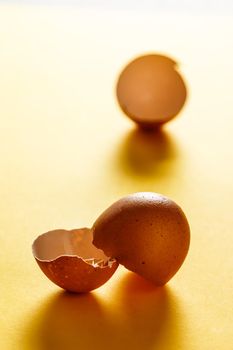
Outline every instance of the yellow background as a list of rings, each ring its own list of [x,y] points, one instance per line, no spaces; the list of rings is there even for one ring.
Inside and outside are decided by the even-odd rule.
[[[85,10],[70,6],[58,6],[0,5],[0,273],[0,350],[107,349],[153,349],[208,350],[233,348],[232,323],[233,298],[232,267],[232,239],[233,117],[232,92],[233,70],[232,17],[226,13],[198,15],[162,12]],[[42,274],[31,255],[31,243],[37,235],[53,228],[73,228],[91,225],[95,218],[114,201],[124,195],[135,191],[155,191],[169,196],[181,205],[190,221],[192,236],[190,252],[180,271],[164,288],[157,289],[121,268],[107,284],[89,295],[76,296],[64,293]],[[147,52],[164,53],[178,61],[180,70],[185,78],[189,93],[187,103],[177,119],[169,123],[159,135],[147,137],[134,129],[134,125],[123,115],[116,103],[114,92],[115,81],[122,67],[131,59]]]

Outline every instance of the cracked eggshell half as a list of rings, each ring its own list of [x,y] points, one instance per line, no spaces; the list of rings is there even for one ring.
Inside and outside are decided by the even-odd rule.
[[[81,293],[84,292],[88,292],[101,286],[111,277],[117,268],[118,264],[115,259],[111,259],[104,254],[102,250],[96,248],[92,243],[93,237],[91,229],[85,228],[70,230],[62,230],[62,229],[50,231],[39,236],[34,242],[32,246],[33,254],[39,266],[46,276],[53,282],[60,287],[68,291]]]
[[[151,54],[136,58],[125,67],[121,73],[117,82],[116,93],[119,104],[124,113],[130,118],[142,127],[151,128],[157,127],[167,122],[176,116],[184,105],[186,99],[187,93],[186,87],[181,75],[178,71],[176,62],[166,56],[155,54]]]
[[[188,222],[181,208],[172,200],[162,195],[149,192],[132,194],[120,199],[103,212],[93,225],[93,244],[104,251],[109,256],[114,257],[117,261],[128,269],[151,281],[156,285],[162,285],[169,281],[180,268],[188,252],[190,240],[190,231]]]

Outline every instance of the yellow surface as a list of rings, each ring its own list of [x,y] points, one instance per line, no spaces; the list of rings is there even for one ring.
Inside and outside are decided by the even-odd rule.
[[[0,242],[1,246],[0,263],[0,350],[122,349],[149,350],[153,349],[208,350],[233,348],[232,325],[233,295],[232,272],[232,237],[233,119],[232,90],[233,72],[232,17],[182,15],[178,13],[112,12],[81,10],[75,7],[0,5]],[[89,295],[76,296],[63,293],[41,273],[31,254],[31,244],[36,235],[54,228],[71,228],[91,225],[94,219],[111,203],[126,193],[146,190],[159,192],[171,197],[181,205],[189,218],[192,234],[190,253],[183,267],[165,288],[156,289],[121,268],[107,284]],[[114,86],[117,75],[124,64],[137,55],[153,51],[163,53],[177,59],[188,86],[189,98],[179,117],[170,123],[158,137],[146,137],[135,131],[132,123],[122,115],[115,101]]]

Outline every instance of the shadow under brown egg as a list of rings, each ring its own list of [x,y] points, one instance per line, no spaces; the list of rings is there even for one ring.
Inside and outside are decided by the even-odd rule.
[[[125,343],[131,346],[127,348],[140,349],[162,349],[167,350],[180,349],[184,349],[182,345],[182,333],[179,325],[184,321],[179,302],[174,294],[167,285],[162,287],[156,287],[145,279],[134,273],[128,272],[122,279],[119,284],[119,288],[115,291],[117,300],[115,307],[124,310],[125,320],[124,318],[125,326]],[[119,319],[122,317],[119,315]]]
[[[136,128],[128,133],[119,147],[117,158],[118,169],[123,173],[132,177],[132,180],[135,176],[142,178],[156,178],[162,177],[167,173],[172,173],[174,170],[174,166],[178,159],[178,150],[173,138],[167,132],[162,129],[151,130],[147,130]]]
[[[128,273],[119,283],[119,287],[113,292],[110,303],[97,297],[95,293],[85,294],[76,294],[65,292],[59,292],[47,302],[40,304],[32,319],[28,323],[22,345],[24,349],[45,350],[75,350],[79,349],[86,350],[94,349],[99,350],[107,349],[116,350],[126,350],[130,349],[139,350],[164,349],[168,350],[179,349],[184,350],[182,346],[182,336],[179,326],[182,320],[179,311],[179,306],[175,297],[167,287],[156,288],[148,282],[132,273]]]

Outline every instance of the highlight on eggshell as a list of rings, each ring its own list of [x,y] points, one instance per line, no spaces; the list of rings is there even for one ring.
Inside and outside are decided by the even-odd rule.
[[[33,254],[39,266],[46,276],[53,282],[60,287],[66,290],[79,293],[88,292],[97,288],[104,284],[113,274],[117,268],[118,264],[115,259],[110,258],[104,254],[102,250],[96,248],[92,243],[93,237],[91,229],[85,228],[70,230],[62,230],[62,229],[50,231],[39,236],[34,242],[32,246]]]
[[[183,79],[181,75],[178,71],[178,66],[175,61],[166,56],[157,54],[149,54],[137,58],[130,62],[122,71],[117,82],[116,93],[119,104],[121,108],[126,115],[140,126],[148,128],[155,128],[167,122],[176,116],[182,108],[185,102],[187,94],[187,90]]]
[[[190,241],[190,230],[188,222],[184,213],[180,207],[172,200],[160,194],[149,192],[141,192],[132,194],[122,198],[113,204],[101,214],[94,224],[93,229],[94,245],[105,252],[106,255],[114,257],[120,264],[124,265],[127,269],[140,275],[156,285],[163,285],[169,281],[180,268],[188,252]]]

